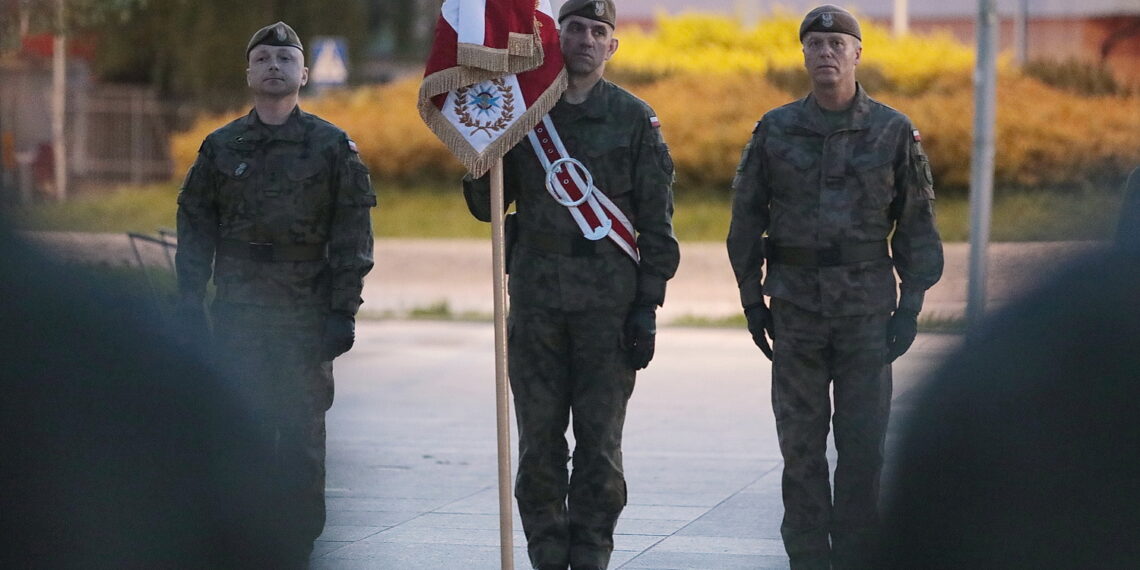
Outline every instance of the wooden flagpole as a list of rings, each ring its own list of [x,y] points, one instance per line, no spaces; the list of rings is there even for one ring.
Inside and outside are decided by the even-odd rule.
[[[495,162],[490,171],[491,193],[494,317],[497,431],[498,439],[498,472],[501,566],[503,570],[513,570],[513,542],[510,428],[510,418],[506,321],[507,303],[505,255],[505,226],[503,165],[501,158]]]

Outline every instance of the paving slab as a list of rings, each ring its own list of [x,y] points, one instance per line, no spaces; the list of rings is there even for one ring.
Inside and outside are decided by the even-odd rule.
[[[320,570],[369,568],[494,570],[500,568],[496,438],[495,431],[493,329],[488,322],[360,321],[356,348],[336,362],[337,396],[328,416],[328,524],[315,549],[311,567]],[[769,400],[771,364],[759,354],[744,331],[663,326],[659,332],[657,355],[649,368],[640,373],[626,419],[624,454],[630,500],[617,526],[611,569],[787,569],[779,536],[781,462]],[[904,399],[959,341],[957,336],[923,334],[895,366],[895,396]],[[513,562],[516,569],[529,568],[521,525],[512,507]],[[511,466],[517,464],[512,443]]]
[[[328,416],[327,527],[314,547],[313,569],[500,569],[493,335],[489,322],[435,322],[360,318],[355,348],[336,362],[336,400]],[[721,243],[682,243],[682,262],[661,313],[657,353],[651,366],[640,373],[627,415],[624,450],[629,503],[618,524],[611,568],[678,569],[788,568],[779,539],[781,462],[770,405],[770,367],[743,330],[686,328],[667,324],[682,317],[719,318],[740,313],[735,285]],[[364,284],[365,315],[396,315],[444,302],[452,312],[490,313],[490,246],[485,240],[377,240],[377,265]],[[1097,246],[1093,242],[994,245],[990,249],[989,299],[999,305],[1059,265],[1059,261]],[[888,456],[920,382],[961,341],[958,336],[922,334],[894,367],[894,407],[887,438]],[[41,233],[33,237],[68,261],[127,265],[134,263],[125,235]],[[965,308],[967,245],[947,244],[947,275],[927,296],[928,312],[954,317]],[[518,515],[512,512],[514,568],[528,568]],[[144,253],[145,263],[165,264],[160,250]]]

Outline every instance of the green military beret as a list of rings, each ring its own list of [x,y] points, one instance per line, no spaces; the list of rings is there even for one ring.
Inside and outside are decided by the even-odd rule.
[[[612,27],[616,27],[616,8],[613,0],[566,0],[559,10],[558,21],[560,22],[565,18],[572,15],[579,16],[609,24]]]
[[[861,32],[859,23],[851,13],[835,5],[826,4],[818,7],[808,12],[800,26],[799,37],[801,41],[806,34],[813,31],[845,33],[861,40]]]
[[[298,35],[289,25],[279,21],[271,25],[262,28],[252,35],[247,46],[246,55],[247,59],[252,49],[258,45],[284,46],[297,48],[303,52],[303,47]]]

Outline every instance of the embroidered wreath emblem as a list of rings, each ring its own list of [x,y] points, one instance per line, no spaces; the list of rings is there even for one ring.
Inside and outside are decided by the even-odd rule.
[[[507,85],[504,79],[498,78],[491,81],[457,89],[454,110],[459,123],[471,129],[469,136],[483,131],[488,136],[503,130],[509,126],[514,118],[514,95],[513,86]],[[485,120],[481,118],[485,116],[490,116]]]

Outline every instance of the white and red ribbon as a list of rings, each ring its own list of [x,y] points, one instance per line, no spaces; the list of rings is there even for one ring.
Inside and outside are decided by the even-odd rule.
[[[609,238],[637,264],[640,260],[635,231],[627,216],[595,185],[590,189],[592,183],[588,173],[584,172],[573,162],[563,162],[553,174],[549,170],[552,164],[562,159],[570,157],[551,119],[547,114],[528,135],[531,144],[542,165],[548,171],[559,200],[564,205],[585,199],[580,205],[566,206],[585,237],[595,239]],[[608,232],[603,234],[599,231],[608,226]]]

